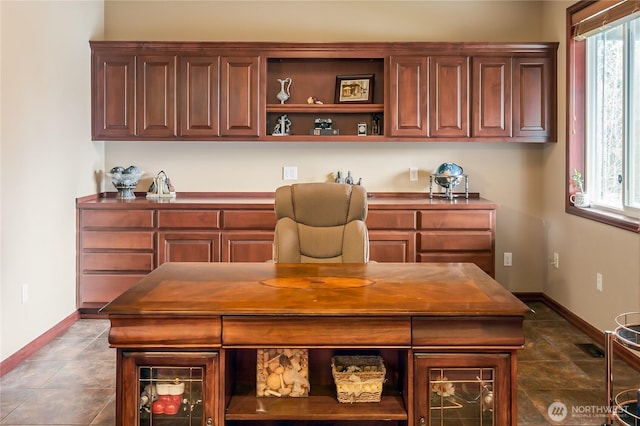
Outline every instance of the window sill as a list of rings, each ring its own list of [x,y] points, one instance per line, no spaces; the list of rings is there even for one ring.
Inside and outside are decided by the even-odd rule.
[[[588,208],[580,208],[570,205],[565,208],[567,213],[609,225],[636,233],[640,233],[640,220],[619,214]]]

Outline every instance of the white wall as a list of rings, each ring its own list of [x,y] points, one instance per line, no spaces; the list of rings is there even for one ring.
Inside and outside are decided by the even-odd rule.
[[[90,51],[87,40],[102,35],[104,8],[102,2],[52,1],[4,1],[0,2],[1,20],[1,75],[0,200],[0,253],[0,298],[0,353],[3,360],[42,334],[75,311],[75,232],[76,226],[75,197],[96,193],[97,185],[93,172],[104,168],[104,144],[90,142]],[[29,300],[21,305],[21,284],[28,284]]]

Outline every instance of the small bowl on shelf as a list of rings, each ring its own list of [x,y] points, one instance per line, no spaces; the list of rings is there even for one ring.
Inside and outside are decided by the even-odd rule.
[[[110,177],[112,183],[117,190],[118,193],[117,198],[122,199],[135,199],[134,190],[138,183],[139,178],[144,173],[136,166],[133,165],[126,168],[118,166],[111,169],[106,175]]]

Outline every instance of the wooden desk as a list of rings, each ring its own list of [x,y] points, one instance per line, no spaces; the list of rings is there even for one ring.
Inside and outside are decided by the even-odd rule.
[[[196,366],[202,374],[198,390],[203,401],[192,413],[197,424],[239,425],[249,420],[272,424],[282,421],[323,421],[340,425],[363,419],[367,424],[406,425],[439,424],[441,416],[485,424],[516,425],[516,351],[523,346],[522,320],[528,308],[474,264],[369,263],[357,264],[190,263],[165,263],[102,309],[111,321],[109,342],[118,349],[117,412],[119,425],[161,424],[162,415],[149,419],[139,412],[138,402],[144,381],[139,372],[150,366],[158,371]],[[308,348],[311,389],[309,398],[255,398],[256,348]],[[338,404],[328,362],[335,353],[375,351],[384,357],[387,376],[381,403]],[[455,384],[461,407],[450,409],[435,400],[434,381],[445,374]],[[492,407],[470,401],[491,391]]]

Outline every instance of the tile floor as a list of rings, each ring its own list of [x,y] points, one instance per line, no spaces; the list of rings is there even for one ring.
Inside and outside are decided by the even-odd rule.
[[[107,338],[109,323],[105,320],[87,320],[77,321],[62,335],[0,379],[0,425],[115,425],[115,350],[109,348]],[[575,344],[593,342],[543,303],[530,303],[535,312],[527,315],[524,325],[526,344],[518,359],[518,426],[545,425],[601,425],[606,419],[603,408],[606,404],[605,385],[605,363],[603,358],[592,358]],[[615,391],[640,387],[640,374],[621,361],[615,359],[613,373]],[[567,415],[562,421],[553,421],[546,412],[554,401],[565,404]]]

